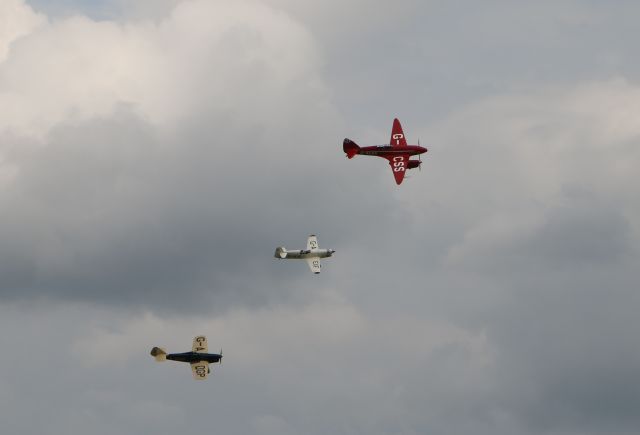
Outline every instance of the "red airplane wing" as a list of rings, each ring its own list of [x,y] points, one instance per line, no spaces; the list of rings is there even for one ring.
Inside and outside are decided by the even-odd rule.
[[[391,137],[390,142],[391,147],[407,147],[407,142],[403,132],[402,127],[398,119],[394,119]]]
[[[410,156],[408,155],[397,155],[393,156],[384,156],[388,160],[396,182],[399,186],[401,184],[404,178],[405,174],[408,169],[408,163]]]

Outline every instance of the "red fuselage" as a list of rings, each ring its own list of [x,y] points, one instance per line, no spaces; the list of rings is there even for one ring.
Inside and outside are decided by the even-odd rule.
[[[409,156],[422,154],[427,152],[427,149],[421,146],[415,145],[410,145],[401,148],[397,147],[393,147],[389,145],[381,145],[377,146],[373,146],[361,147],[358,154],[363,155],[371,155],[383,157],[399,155],[409,155]]]

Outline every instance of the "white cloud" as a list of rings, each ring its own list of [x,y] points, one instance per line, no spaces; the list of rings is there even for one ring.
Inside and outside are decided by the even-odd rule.
[[[42,15],[36,13],[28,6],[24,0],[4,0],[0,5],[0,64],[5,60],[9,52],[12,43],[21,37],[27,35],[46,22],[46,18]]]
[[[639,235],[640,209],[636,200],[640,177],[635,169],[640,161],[640,128],[634,120],[640,117],[640,87],[625,80],[614,79],[600,82],[590,82],[566,88],[554,86],[481,100],[429,128],[427,136],[434,145],[426,158],[425,167],[430,184],[436,186],[424,200],[412,200],[407,203],[416,213],[415,222],[423,221],[433,201],[446,207],[451,215],[464,220],[465,237],[451,248],[450,259],[457,258],[468,248],[468,258],[477,258],[485,251],[516,238],[525,238],[543,223],[550,212],[565,205],[576,195],[593,195],[625,216]],[[402,195],[412,199],[416,194],[408,189]]]
[[[259,4],[244,2],[222,3],[203,1],[180,3],[168,17],[157,23],[146,21],[120,24],[106,21],[97,22],[82,16],[72,16],[35,28],[26,28],[23,33],[32,32],[16,44],[11,54],[0,67],[0,130],[42,137],[55,125],[65,121],[80,121],[94,117],[110,115],[119,104],[129,104],[143,117],[158,125],[167,126],[186,119],[195,112],[209,108],[251,118],[262,115],[275,119],[283,112],[270,110],[275,101],[282,101],[282,94],[297,86],[315,87],[322,93],[322,84],[315,74],[318,64],[318,57],[310,36],[305,29],[284,13]]]

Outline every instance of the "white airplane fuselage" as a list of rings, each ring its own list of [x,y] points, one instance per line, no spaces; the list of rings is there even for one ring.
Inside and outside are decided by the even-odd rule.
[[[335,251],[331,249],[322,249],[300,250],[287,250],[284,248],[278,248],[274,256],[280,259],[296,259],[319,258],[324,258],[331,257]]]

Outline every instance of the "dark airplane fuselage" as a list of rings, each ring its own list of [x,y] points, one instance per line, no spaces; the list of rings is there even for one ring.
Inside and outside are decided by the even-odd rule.
[[[405,147],[393,147],[389,145],[380,145],[378,146],[371,146],[361,147],[358,154],[363,155],[371,155],[383,157],[397,155],[418,155],[427,152],[427,149],[421,146],[417,145],[409,145]]]
[[[191,363],[195,362],[206,361],[210,363],[216,363],[220,361],[221,355],[217,354],[213,354],[192,352],[186,352],[182,353],[167,354],[165,359],[176,361]]]

